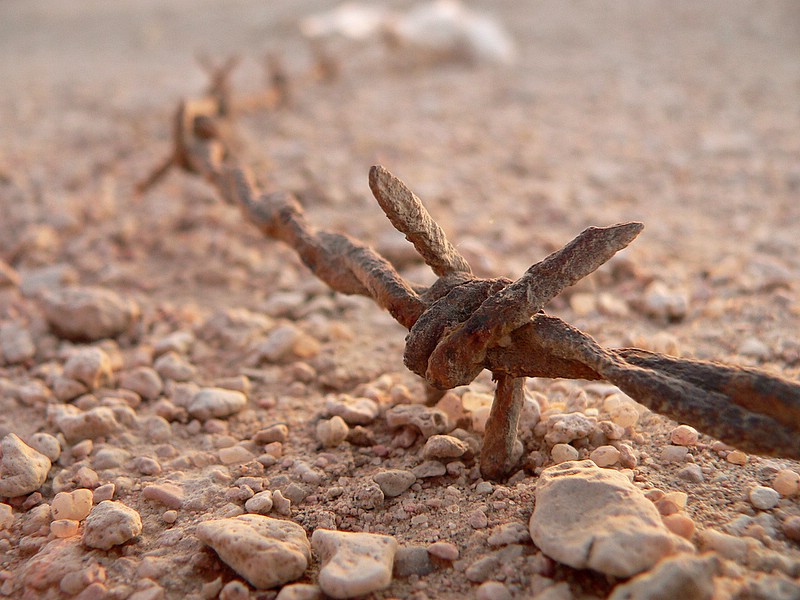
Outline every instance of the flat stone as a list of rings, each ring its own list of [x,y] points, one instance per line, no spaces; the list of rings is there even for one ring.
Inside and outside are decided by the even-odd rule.
[[[440,559],[450,561],[456,561],[459,557],[459,550],[453,543],[444,541],[438,541],[429,545],[427,548],[428,553]]]
[[[442,476],[446,474],[446,466],[441,462],[433,460],[428,460],[412,468],[412,472],[418,479]]]
[[[214,418],[224,418],[232,415],[242,410],[247,405],[247,397],[242,392],[220,388],[202,388],[194,394],[188,406],[188,412],[194,417],[202,421]]]
[[[448,435],[432,435],[427,441],[423,449],[423,457],[427,459],[451,459],[463,456],[468,450],[467,444],[455,437]]]
[[[424,576],[430,573],[434,570],[434,566],[430,559],[430,556],[425,546],[416,545],[400,547],[396,552],[393,569],[394,576],[403,578],[412,575]]]
[[[417,404],[404,404],[393,407],[385,413],[387,425],[391,428],[396,428],[406,426],[412,426],[421,432],[426,439],[436,434],[446,433],[450,429],[447,416],[440,410]]]
[[[187,360],[174,351],[170,351],[160,356],[155,362],[153,366],[156,371],[161,377],[175,381],[181,382],[190,381],[197,375],[197,368]]]
[[[378,403],[371,399],[367,398],[355,398],[344,394],[337,397],[328,398],[326,402],[326,410],[330,416],[340,416],[349,426],[362,425],[367,425],[371,423],[378,417],[380,410]]]
[[[663,558],[682,548],[691,549],[691,545],[666,529],[656,508],[624,474],[612,470],[599,468],[593,462],[586,460],[567,462],[545,469],[537,482],[535,507],[529,523],[530,533],[534,542],[548,557],[578,569],[588,568],[617,577],[629,577],[650,568]]]
[[[677,472],[678,477],[688,482],[697,483],[703,482],[705,478],[701,467],[697,464],[688,464]]]
[[[184,491],[182,487],[171,483],[148,484],[142,491],[142,496],[146,499],[154,501],[167,507],[176,510],[182,507],[184,496]]]
[[[400,495],[414,484],[417,478],[413,472],[407,470],[397,469],[389,469],[373,475],[373,480],[379,485],[384,495],[388,497],[395,497]]]
[[[99,406],[86,411],[82,411],[74,405],[49,405],[47,409],[48,421],[52,422],[63,434],[69,443],[75,443],[85,439],[95,439],[106,436],[119,430],[120,426],[112,409],[106,406]]]
[[[108,500],[98,503],[86,519],[83,536],[83,544],[89,547],[106,550],[118,545],[124,544],[139,535],[142,531],[142,522],[139,513],[120,502]]]
[[[42,294],[42,304],[45,317],[52,330],[61,337],[74,341],[95,341],[106,338],[112,338],[130,329],[140,315],[140,309],[133,300],[122,297],[109,289],[88,287],[71,287],[47,291]]]
[[[501,546],[518,543],[529,543],[531,539],[528,528],[524,523],[512,522],[498,526],[492,530],[487,541],[492,546]]]
[[[680,554],[662,561],[652,570],[642,574],[614,588],[609,600],[664,600],[668,599],[709,600],[714,596],[714,578],[721,566],[721,560],[714,554],[699,556],[688,554]]]
[[[398,546],[396,540],[390,536],[367,533],[356,533],[317,529],[312,536],[312,546],[319,556],[321,564],[318,581],[320,587],[325,594],[334,598],[341,599],[364,595],[387,588],[391,583],[394,559]]]
[[[772,488],[764,486],[754,486],[749,493],[749,498],[752,505],[756,508],[762,510],[769,510],[776,507],[780,500],[780,496],[779,492]]]
[[[39,489],[46,480],[52,463],[49,458],[27,445],[15,433],[8,433],[0,443],[2,450],[2,470],[0,470],[0,497],[14,497],[26,495]]]
[[[84,519],[89,515],[93,505],[93,492],[89,489],[83,488],[68,492],[59,492],[51,502],[51,511],[54,520],[65,519],[80,521]]]
[[[83,384],[90,390],[109,385],[113,380],[112,365],[111,360],[107,353],[98,347],[86,347],[73,352],[64,364],[63,377],[77,381]]]
[[[246,514],[230,518],[207,521],[199,524],[195,530],[195,535],[202,541],[213,548],[220,558],[224,562],[256,588],[265,589],[276,587],[295,580],[303,575],[311,558],[311,548],[304,529],[296,523],[260,515]]]
[[[119,387],[135,392],[144,399],[151,401],[155,400],[161,395],[164,385],[159,373],[153,368],[145,366],[141,366],[119,374]]]
[[[271,511],[273,506],[272,491],[266,490],[257,493],[245,502],[245,510],[250,513],[254,513],[263,515],[267,515]]]
[[[17,364],[22,363],[34,357],[36,353],[36,348],[33,337],[28,329],[20,325],[11,323],[0,327],[0,357],[8,364]]]
[[[274,600],[322,600],[323,597],[321,589],[316,585],[299,583],[284,586],[280,591]]]

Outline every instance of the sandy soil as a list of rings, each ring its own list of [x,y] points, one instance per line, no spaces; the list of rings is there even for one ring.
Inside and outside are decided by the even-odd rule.
[[[201,51],[218,60],[236,52],[244,58],[233,79],[238,98],[252,97],[263,90],[262,59],[267,51],[283,56],[293,88],[289,107],[246,111],[237,121],[243,158],[270,187],[295,191],[313,222],[370,243],[401,265],[409,279],[430,283],[432,276],[406,249],[370,196],[366,175],[371,164],[385,164],[419,195],[480,276],[515,276],[588,226],[641,219],[646,231],[616,262],[626,268],[598,272],[547,307],[609,347],[634,345],[675,354],[761,367],[800,380],[800,60],[800,10],[794,2],[721,2],[476,3],[506,24],[520,47],[514,67],[421,61],[374,43],[335,46],[341,77],[326,85],[308,78],[313,59],[297,28],[297,19],[330,4],[321,2],[51,2],[8,0],[0,5],[0,258],[20,276],[0,288],[0,325],[21,328],[32,335],[36,352],[19,364],[0,365],[0,434],[57,433],[47,415],[53,378],[76,346],[51,333],[42,315],[41,294],[65,283],[106,287],[138,302],[143,316],[134,329],[101,346],[119,359],[112,388],[133,368],[152,365],[157,343],[176,331],[189,332],[195,343],[185,353],[197,385],[237,385],[231,378],[247,376],[249,409],[204,427],[175,415],[169,439],[155,440],[141,427],[94,440],[83,457],[67,444],[36,499],[14,501],[14,522],[0,533],[2,592],[13,597],[68,597],[41,554],[54,535],[26,525],[32,507],[51,502],[59,486],[106,446],[161,461],[161,473],[146,474],[130,466],[100,470],[93,486],[116,483],[116,498],[141,513],[145,529],[136,541],[109,552],[73,546],[83,565],[92,560],[104,566],[108,598],[124,598],[157,587],[166,599],[215,592],[204,583],[238,577],[191,534],[196,523],[240,511],[245,499],[237,482],[248,467],[220,465],[217,452],[275,423],[286,423],[290,431],[278,462],[257,472],[275,490],[297,480],[297,465],[304,462],[324,474],[290,516],[309,531],[324,526],[391,534],[404,546],[450,540],[460,549],[460,561],[401,578],[373,597],[473,597],[479,585],[465,578],[464,569],[493,550],[485,542],[492,527],[530,518],[536,474],[549,463],[548,448],[528,449],[546,460],[481,495],[476,460],[465,460],[463,472],[418,481],[406,494],[366,509],[339,492],[361,486],[382,469],[417,466],[423,440],[401,449],[382,417],[367,426],[373,442],[321,451],[314,429],[331,394],[376,394],[386,407],[402,398],[421,402],[424,388],[402,365],[404,330],[366,299],[336,296],[311,277],[289,249],[264,239],[199,181],[175,172],[142,198],[132,188],[170,149],[170,119],[180,98],[200,95],[207,80],[193,57]],[[770,485],[778,469],[800,470],[798,462],[750,456],[746,465],[731,464],[710,437],[689,451],[706,481],[692,484],[676,476],[683,466],[659,458],[676,423],[646,412],[625,437],[639,456],[634,479],[643,490],[685,491],[697,534],[714,529],[752,537],[785,559],[783,566],[756,566],[743,559],[726,573],[731,598],[770,571],[798,598],[800,546],[787,538],[780,525],[800,512],[797,495],[764,512],[754,509],[747,496],[753,485]],[[553,564],[542,572],[539,550],[527,541],[512,570],[498,573],[512,597],[529,597],[564,580],[575,598],[605,598],[618,580]],[[279,324],[292,324],[319,343],[311,355],[266,360],[255,348]],[[194,501],[171,525],[162,520],[164,509],[140,496],[143,485],[179,481]],[[531,381],[529,387],[558,409],[587,389],[584,382]],[[686,304],[671,320],[648,313],[647,291],[654,281]],[[147,400],[134,408],[142,422],[164,408]],[[478,507],[488,515],[488,526],[473,528],[469,517]],[[38,380],[45,390],[32,399],[18,390]],[[469,389],[485,393],[493,387],[485,373]],[[603,412],[603,399],[589,391],[587,407]],[[319,565],[312,565],[302,581],[313,582]],[[77,403],[90,408],[104,391]],[[251,591],[250,597],[273,597],[275,592]],[[397,516],[427,515],[413,524]],[[759,519],[743,528],[742,514]],[[211,465],[189,458],[210,455]]]

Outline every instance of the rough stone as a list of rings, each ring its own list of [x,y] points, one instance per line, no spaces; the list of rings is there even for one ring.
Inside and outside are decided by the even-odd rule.
[[[367,398],[354,398],[347,395],[339,395],[341,396],[328,398],[326,402],[326,407],[327,413],[331,416],[340,416],[349,426],[363,425],[367,425],[371,423],[378,417],[380,410],[378,403],[371,399]]]
[[[272,509],[273,506],[272,491],[266,490],[257,493],[245,502],[245,510],[250,513],[254,513],[264,515],[268,514]]]
[[[138,393],[143,399],[151,401],[155,400],[161,395],[164,386],[160,376],[156,370],[150,367],[145,366],[141,366],[119,374],[119,387]]]
[[[98,347],[86,347],[73,352],[64,364],[63,373],[64,377],[77,381],[83,384],[90,390],[109,385],[113,380],[112,363],[107,353]]]
[[[678,446],[694,446],[698,443],[699,437],[698,431],[694,428],[688,425],[679,425],[670,432],[670,439],[672,443]]]
[[[694,464],[688,464],[677,472],[678,477],[686,481],[694,483],[699,483],[704,481],[705,477],[701,468],[700,465]]]
[[[130,329],[140,315],[140,309],[133,300],[124,298],[109,289],[86,287],[74,287],[47,291],[42,294],[42,303],[45,317],[52,330],[61,337],[75,341],[95,341],[105,338],[112,338]]]
[[[17,364],[22,363],[34,357],[36,353],[36,348],[33,337],[28,329],[20,325],[11,323],[0,327],[0,357],[8,364]]]
[[[512,596],[511,593],[504,583],[496,581],[486,581],[479,586],[476,592],[476,600],[511,600]]]
[[[423,449],[423,457],[427,459],[451,459],[463,456],[468,450],[467,444],[455,437],[448,435],[432,435],[427,441]]]
[[[780,494],[775,489],[764,486],[754,486],[749,493],[749,498],[752,505],[756,508],[762,510],[769,510],[776,507],[780,500]]]
[[[51,465],[49,458],[27,445],[15,433],[10,433],[4,437],[0,443],[2,450],[2,468],[0,472],[0,497],[14,497],[26,495],[39,489],[46,481]]]
[[[61,445],[57,437],[44,432],[37,432],[32,435],[28,441],[29,446],[47,457],[51,462],[55,462],[61,456]]]
[[[579,451],[574,447],[565,443],[558,443],[553,446],[551,453],[552,460],[557,464],[568,461],[579,459]]]
[[[202,541],[213,548],[220,558],[224,562],[255,587],[261,589],[272,588],[292,581],[300,577],[305,571],[311,558],[311,548],[305,532],[302,527],[293,522],[252,514],[246,514],[230,518],[207,521],[198,525],[194,534]]]
[[[493,529],[489,536],[488,541],[489,545],[494,546],[500,546],[518,543],[526,543],[531,541],[529,530],[525,524],[517,522],[511,522],[499,526]]]
[[[12,507],[8,504],[0,503],[0,530],[2,530],[10,528],[14,521],[13,511]]]
[[[588,436],[593,430],[596,424],[596,419],[588,417],[580,413],[571,413],[567,414],[558,414],[550,416],[546,421],[547,429],[545,436],[545,441],[549,444],[568,443],[574,440]]]
[[[690,600],[710,600],[714,595],[714,578],[721,566],[721,560],[714,554],[699,556],[680,554],[662,561],[651,571],[642,574],[616,587],[608,600],[671,600],[680,598]]]
[[[124,544],[139,535],[142,531],[142,522],[139,513],[120,502],[108,500],[98,503],[86,519],[82,542],[88,547],[107,550],[114,546]]]
[[[59,492],[55,497],[51,503],[51,509],[53,520],[66,519],[80,521],[86,518],[92,509],[93,503],[93,494],[91,490],[84,488],[68,492]]]
[[[388,497],[395,497],[401,494],[414,484],[417,478],[413,472],[407,470],[395,469],[389,469],[376,474],[373,479],[380,487],[384,495]]]
[[[202,388],[194,394],[188,406],[188,412],[194,417],[202,421],[205,421],[212,418],[224,418],[232,415],[242,410],[247,405],[247,397],[242,392],[220,388]]]
[[[447,416],[440,410],[417,404],[404,404],[393,407],[385,413],[387,425],[391,428],[396,428],[404,426],[413,426],[422,433],[423,437],[427,439],[433,435],[445,433],[450,429]]]
[[[568,462],[545,469],[540,476],[535,493],[536,501],[529,525],[532,540],[545,554],[558,561],[575,568],[590,568],[606,574],[621,577],[629,577],[650,568],[666,556],[689,545],[666,529],[656,508],[624,474],[612,470],[599,468],[589,460]]]
[[[333,448],[345,441],[349,432],[349,427],[342,417],[335,416],[330,419],[323,419],[318,422],[316,428],[316,436],[319,442],[326,448]]]
[[[319,574],[318,583],[323,592],[329,596],[340,599],[364,595],[387,588],[391,584],[394,559],[398,546],[396,540],[390,536],[367,533],[356,533],[317,529],[312,536],[312,546],[319,556],[322,565]]]
[[[621,452],[613,446],[605,445],[597,448],[591,452],[589,457],[598,467],[608,467],[616,464],[619,460]]]
[[[86,411],[82,411],[74,405],[49,405],[47,411],[48,419],[62,432],[69,443],[74,443],[86,439],[95,439],[106,436],[119,430],[120,426],[112,409],[106,406],[99,406]]]
[[[459,557],[459,549],[452,543],[444,541],[438,541],[429,545],[427,548],[428,553],[440,559],[450,561],[456,561]]]

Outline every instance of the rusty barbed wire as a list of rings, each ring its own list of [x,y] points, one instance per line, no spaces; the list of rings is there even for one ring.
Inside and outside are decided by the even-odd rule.
[[[226,145],[218,125],[230,104],[229,95],[212,94],[208,98],[181,102],[174,120],[173,153],[137,187],[142,193],[160,180],[172,166],[205,178],[226,202],[238,206],[246,219],[268,237],[292,246],[305,265],[334,291],[370,297],[409,330],[403,363],[434,387],[449,388],[470,383],[484,368],[491,371],[498,384],[485,431],[480,470],[485,478],[500,479],[512,470],[518,418],[524,399],[524,377],[606,380],[654,411],[690,425],[725,442],[752,453],[800,458],[800,384],[759,370],[666,356],[633,348],[605,349],[586,333],[541,311],[547,303],[564,289],[590,274],[634,240],[644,226],[635,222],[587,229],[565,246],[528,269],[518,280],[477,278],[420,201],[405,184],[380,165],[369,172],[369,188],[394,227],[406,237],[439,279],[427,289],[407,283],[384,257],[349,236],[313,228],[296,198],[285,192],[263,193]]]

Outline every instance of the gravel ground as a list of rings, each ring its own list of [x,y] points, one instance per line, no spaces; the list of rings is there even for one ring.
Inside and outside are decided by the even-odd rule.
[[[754,366],[800,380],[800,35],[800,9],[795,2],[598,2],[474,3],[506,25],[519,47],[515,65],[500,67],[389,50],[379,42],[337,43],[329,50],[342,72],[329,84],[308,77],[314,59],[297,28],[298,18],[333,5],[321,2],[53,2],[8,0],[0,5],[0,215],[0,438],[0,593],[13,598],[267,598],[364,597],[377,598],[800,598],[800,463],[745,454],[644,409],[608,384],[529,379],[522,433],[526,455],[507,483],[480,479],[480,433],[493,388],[488,372],[429,409],[421,382],[402,366],[404,329],[367,299],[333,294],[311,276],[289,249],[264,239],[202,182],[176,172],[142,197],[133,188],[170,149],[170,119],[180,98],[200,95],[207,80],[194,55],[243,57],[233,79],[236,99],[263,93],[263,58],[268,51],[282,56],[292,88],[288,107],[247,109],[236,121],[240,156],[270,188],[294,191],[315,225],[349,234],[377,248],[413,280],[430,284],[432,276],[377,208],[366,183],[369,166],[383,163],[418,194],[480,276],[515,276],[587,227],[640,219],[646,229],[630,248],[547,308],[610,347],[633,345],[666,353]]]

